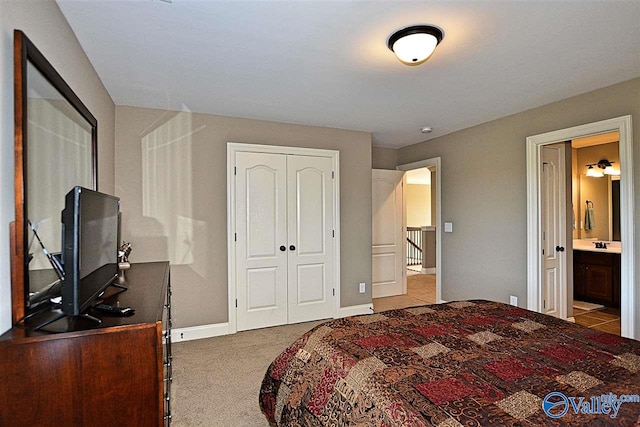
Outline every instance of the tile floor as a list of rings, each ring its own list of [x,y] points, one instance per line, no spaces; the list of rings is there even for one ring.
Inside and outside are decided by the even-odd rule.
[[[574,317],[577,324],[591,328],[596,330],[613,334],[620,335],[621,333],[620,312],[616,309],[607,307],[602,309],[590,311],[587,311],[574,308]]]
[[[397,309],[437,303],[436,302],[436,276],[423,274],[413,273],[408,271],[407,282],[407,294],[403,295],[373,299],[374,308],[374,312],[379,312],[393,309]]]

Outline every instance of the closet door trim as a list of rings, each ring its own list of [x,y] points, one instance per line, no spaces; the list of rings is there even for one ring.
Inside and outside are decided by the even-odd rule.
[[[237,332],[236,306],[236,271],[235,246],[236,226],[235,222],[236,214],[235,209],[236,203],[235,196],[236,192],[235,183],[235,160],[237,152],[270,153],[275,154],[326,157],[332,159],[334,172],[333,187],[333,215],[335,227],[334,250],[334,256],[335,309],[334,318],[338,318],[340,311],[340,186],[339,152],[335,150],[282,146],[275,146],[255,144],[228,142],[227,147],[227,241],[228,277],[228,326],[230,335]]]

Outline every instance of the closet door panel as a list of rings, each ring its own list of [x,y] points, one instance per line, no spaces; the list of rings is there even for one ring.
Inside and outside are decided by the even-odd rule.
[[[335,307],[333,294],[335,285],[334,244],[333,240],[334,220],[333,163],[330,158],[292,155],[287,155],[288,253],[288,265],[289,323],[294,323],[318,319],[333,317]]]
[[[277,154],[251,153],[241,152],[236,154],[236,281],[237,303],[237,330],[244,330],[278,325],[287,323],[287,252],[281,250],[281,246],[287,245],[286,156]]]

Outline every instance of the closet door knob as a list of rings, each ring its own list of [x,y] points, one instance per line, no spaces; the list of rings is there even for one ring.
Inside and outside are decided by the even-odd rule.
[[[290,245],[289,249],[292,251],[296,250],[295,249],[295,246],[294,245]]]
[[[283,245],[281,245],[280,248],[281,251],[286,251],[286,247]]]
[[[560,252],[564,252],[565,248],[561,246],[556,246],[556,251]]]

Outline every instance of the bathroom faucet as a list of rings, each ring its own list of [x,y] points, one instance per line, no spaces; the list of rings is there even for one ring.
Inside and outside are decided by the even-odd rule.
[[[607,249],[607,247],[606,242],[595,242],[595,248],[603,249]]]

